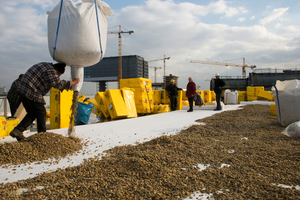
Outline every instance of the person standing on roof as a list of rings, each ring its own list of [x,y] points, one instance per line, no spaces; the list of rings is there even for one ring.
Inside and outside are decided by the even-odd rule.
[[[8,90],[7,97],[10,107],[11,117],[13,117],[17,110],[21,102],[20,96],[17,91],[17,88],[24,75],[25,74],[20,74],[18,78],[12,84],[9,91]]]
[[[70,89],[71,86],[79,83],[79,78],[71,81],[60,80],[60,76],[65,72],[65,63],[59,63],[53,64],[51,63],[41,62],[30,67],[24,75],[17,89],[17,91],[20,95],[22,103],[27,113],[23,119],[10,133],[10,135],[20,141],[25,139],[23,133],[32,122],[37,118],[37,128],[38,132],[46,132],[46,113],[44,96],[49,92],[52,87],[56,88],[62,91],[65,89]]]
[[[216,73],[218,74],[215,74],[215,78],[214,91],[216,95],[216,100],[217,106],[215,110],[213,111],[218,111],[222,109],[221,106],[221,100],[222,88],[225,84],[225,82],[224,81],[220,79],[220,74]]]
[[[166,91],[168,92],[169,99],[170,97],[171,109],[173,111],[175,111],[177,106],[177,102],[178,90],[182,90],[182,89],[177,87],[175,84],[175,80],[173,79],[171,79],[170,84],[166,87]]]
[[[189,106],[189,110],[186,111],[188,112],[193,112],[193,107],[194,101],[196,94],[196,84],[194,83],[192,78],[190,77],[189,76],[188,81],[189,81],[187,85],[186,94],[187,99],[188,97]]]

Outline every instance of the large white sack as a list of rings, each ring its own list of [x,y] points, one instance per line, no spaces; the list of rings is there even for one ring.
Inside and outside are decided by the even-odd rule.
[[[296,122],[295,122],[287,126],[281,133],[288,136],[289,137],[293,138],[297,138],[300,137],[300,121]]]
[[[275,87],[272,87],[272,93],[274,96],[276,107],[277,116],[279,121],[282,126],[287,126],[292,123],[300,120],[300,81],[296,79],[294,80],[281,81],[277,80],[276,85]]]
[[[225,89],[224,96],[224,102],[226,105],[231,104],[238,104],[238,93],[237,91],[231,92],[231,91],[227,89],[226,91]]]
[[[70,66],[80,66],[84,67],[93,65],[99,62],[101,58],[103,58],[106,49],[107,33],[107,25],[106,16],[110,16],[112,12],[109,6],[104,1],[97,0],[97,6],[95,7],[95,0],[81,0],[74,2],[71,0],[61,0],[48,16],[48,45],[49,51],[53,59],[58,62],[63,62]]]

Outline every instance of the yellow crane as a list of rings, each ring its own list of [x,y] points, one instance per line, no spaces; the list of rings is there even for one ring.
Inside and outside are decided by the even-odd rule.
[[[157,61],[162,60],[164,61],[164,89],[166,87],[166,83],[165,70],[166,66],[165,68],[165,60],[169,60],[171,58],[169,57],[165,57],[165,54],[164,57],[165,58],[159,59],[148,61],[149,62]]]
[[[243,58],[243,64],[230,63],[220,62],[207,61],[199,60],[191,60],[191,63],[198,63],[203,64],[216,65],[231,66],[238,67],[242,67],[242,77],[245,78],[246,78],[246,72],[245,68],[248,67],[252,69],[256,68],[256,66],[254,65],[249,66],[246,64],[245,63],[245,58]]]
[[[119,52],[119,62],[118,71],[118,75],[119,89],[120,87],[120,79],[122,79],[122,38],[121,34],[125,33],[129,33],[127,34],[132,35],[130,34],[135,32],[133,31],[127,31],[125,32],[121,30],[121,25],[119,25],[119,31],[117,32],[109,31],[106,33],[111,34],[118,34],[119,36],[118,44],[119,50],[118,48]]]
[[[161,69],[161,67],[154,67],[150,66],[150,68],[154,68],[154,71],[155,83],[157,82],[156,75],[156,73],[157,69]]]

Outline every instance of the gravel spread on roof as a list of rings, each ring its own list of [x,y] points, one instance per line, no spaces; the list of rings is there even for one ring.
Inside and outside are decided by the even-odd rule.
[[[194,125],[181,131],[175,135],[169,136],[165,135],[147,142],[116,147],[107,151],[105,155],[88,159],[78,166],[58,170],[54,172],[44,173],[34,178],[7,184],[0,184],[1,199],[173,199],[181,199],[189,197],[198,191],[208,194],[212,193],[214,199],[299,199],[300,193],[300,139],[288,137],[280,133],[286,128],[281,126],[276,116],[270,115],[270,107],[265,105],[247,105],[238,110],[221,112],[214,115],[197,121],[206,123],[203,125]],[[50,152],[57,151],[58,146],[52,141],[53,145],[48,147]],[[25,144],[23,151],[33,152]],[[39,137],[39,141],[43,141],[43,137],[49,134],[44,134]],[[1,146],[1,152],[5,150]],[[65,138],[66,142],[71,139]]]

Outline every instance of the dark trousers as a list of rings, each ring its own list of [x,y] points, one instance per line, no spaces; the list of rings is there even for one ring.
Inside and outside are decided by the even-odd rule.
[[[216,101],[217,105],[216,109],[219,110],[221,110],[221,92],[217,92],[219,93],[216,93]]]
[[[17,110],[20,104],[12,103],[14,102],[9,102],[10,107],[11,117],[13,117]]]
[[[16,129],[20,130],[22,132],[26,130],[32,123],[36,118],[37,120],[37,128],[38,132],[46,132],[46,110],[44,104],[33,101],[23,96],[21,96],[21,100],[25,109],[27,113],[23,119],[16,127]]]
[[[177,96],[170,96],[169,99],[170,97],[171,109],[172,111],[176,110],[177,104]]]
[[[192,111],[193,111],[193,109],[194,97],[190,97],[188,98],[189,106],[189,110]]]

